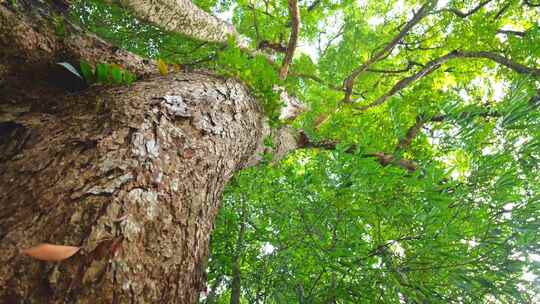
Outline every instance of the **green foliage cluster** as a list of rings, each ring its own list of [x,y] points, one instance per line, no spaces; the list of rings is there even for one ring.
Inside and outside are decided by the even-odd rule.
[[[341,151],[299,151],[279,164],[243,171],[227,189],[222,209],[213,235],[209,288],[217,281],[224,290],[212,303],[228,303],[230,294],[227,288],[232,282],[234,263],[240,263],[244,303],[302,303],[330,303],[390,303],[518,303],[533,303],[538,292],[540,240],[540,181],[538,174],[540,112],[530,104],[523,85],[512,88],[514,93],[499,104],[496,109],[507,114],[488,122],[474,118],[473,111],[485,111],[476,107],[467,107],[468,116],[463,115],[464,106],[448,107],[446,114],[460,127],[458,133],[442,135],[441,144],[460,160],[449,167],[444,160],[430,159],[422,171],[411,174],[397,167],[382,167],[371,159],[359,157],[361,151],[352,154]],[[486,151],[481,142],[505,138],[505,142],[492,151]],[[523,276],[523,272],[535,275],[533,282]],[[452,172],[462,173],[451,179]]]
[[[95,70],[87,61],[82,60],[80,63],[80,69],[85,81],[89,84],[93,84],[97,83],[101,84],[130,85],[136,80],[136,76],[132,73],[114,64],[100,63],[96,64]]]
[[[222,75],[229,77],[235,77],[239,79],[248,86],[255,97],[261,102],[263,107],[271,122],[277,123],[279,120],[279,113],[282,106],[279,99],[279,95],[274,91],[274,86],[280,82],[277,72],[271,66],[264,56],[259,55],[253,58],[249,58],[249,55],[245,53],[231,41],[230,46],[223,50],[216,59],[216,63],[215,70]]]

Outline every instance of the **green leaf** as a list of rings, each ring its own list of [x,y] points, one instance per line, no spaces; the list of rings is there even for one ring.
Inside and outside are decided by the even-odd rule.
[[[123,70],[119,67],[113,64],[110,70],[110,73],[113,83],[118,84],[122,84],[123,82]]]
[[[80,69],[85,81],[89,84],[91,84],[95,82],[96,81],[96,77],[93,70],[92,66],[86,61],[85,60],[81,60],[79,66],[80,64]]]
[[[129,85],[130,85],[136,80],[136,76],[128,71],[124,71],[124,75],[123,73],[124,78],[124,82]]]
[[[97,82],[99,82],[105,84],[111,83],[110,82],[109,74],[110,66],[110,65],[103,63],[98,63],[96,66],[96,73],[95,71]]]

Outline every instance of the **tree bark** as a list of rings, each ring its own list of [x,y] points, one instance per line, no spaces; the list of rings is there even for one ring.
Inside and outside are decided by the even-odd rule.
[[[115,2],[128,9],[140,19],[149,21],[169,31],[181,33],[190,37],[205,41],[221,43],[226,43],[230,36],[235,37],[239,43],[242,40],[239,34],[233,26],[233,25],[223,21],[199,8],[189,0],[124,0],[120,1],[110,0],[106,0],[110,2]]]
[[[14,121],[1,124],[3,134],[0,149],[0,253],[0,298],[7,302],[44,302],[111,303],[136,302],[195,303],[204,278],[205,261],[208,253],[208,240],[224,186],[235,171],[247,165],[257,149],[264,123],[260,108],[242,85],[236,82],[202,74],[179,74],[166,78],[158,77],[127,87],[97,90],[78,96],[71,96],[60,100],[62,109],[54,113],[22,113]],[[42,262],[23,255],[19,251],[41,243],[80,246],[81,250],[74,256],[59,263]],[[96,102],[102,105],[96,113]]]
[[[27,77],[43,78],[50,69],[51,64],[61,61],[72,61],[74,66],[78,66],[78,60],[83,59],[93,64],[105,62],[118,64],[131,72],[141,76],[150,74],[158,70],[154,62],[118,48],[110,44],[94,35],[85,32],[64,18],[58,17],[63,26],[63,33],[58,33],[51,16],[61,16],[62,12],[51,5],[43,3],[38,4],[27,4],[33,0],[17,0],[17,9],[0,2],[0,81],[7,79],[16,74],[23,74]]]
[[[296,142],[289,129],[271,130],[257,102],[237,80],[221,78],[204,71],[157,76],[153,63],[115,47],[66,23],[66,33],[58,38],[51,23],[52,9],[48,2],[37,9],[21,0],[17,10],[5,3],[0,6],[0,303],[196,303],[204,281],[209,239],[224,185],[236,171],[259,162],[267,148],[263,145],[265,137],[272,136],[276,145],[273,152],[277,159],[296,147]],[[94,86],[73,94],[51,87],[49,81],[51,67],[68,59],[119,64],[138,74],[141,79],[131,86],[116,87]],[[41,261],[23,254],[24,250],[43,243],[81,247],[77,254],[58,262]]]

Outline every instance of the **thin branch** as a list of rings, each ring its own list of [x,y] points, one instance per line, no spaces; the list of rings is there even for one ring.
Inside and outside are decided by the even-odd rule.
[[[315,0],[312,4],[307,7],[307,11],[310,12],[315,9],[317,8],[317,7],[321,2],[321,0]]]
[[[414,61],[409,61],[406,67],[401,69],[393,70],[388,70],[371,68],[366,70],[366,71],[374,73],[393,74],[395,74],[407,72],[411,70],[413,66],[424,66]]]
[[[409,45],[405,44],[404,47],[405,50],[410,51],[428,51],[440,49],[444,48],[444,46],[440,45],[441,46],[427,47],[419,46],[415,48],[410,47]]]
[[[260,33],[258,24],[257,15],[255,12],[255,11],[252,10],[253,19],[253,23],[255,31],[256,37],[256,41],[259,41],[260,39]],[[251,1],[250,4],[251,6]]]
[[[320,53],[319,57],[322,58],[326,53],[329,48],[335,40],[344,34],[344,30],[345,24],[342,24],[335,35],[327,41],[326,45],[322,51],[319,46],[319,53]],[[320,34],[319,36],[319,42],[320,40]]]
[[[398,74],[407,72],[412,68],[410,67],[406,67],[406,68],[395,70],[374,69],[369,69],[366,71],[374,73],[391,74]]]
[[[271,14],[267,11],[265,11],[258,9],[251,4],[248,4],[247,6],[250,10],[259,12],[275,20],[276,18],[275,16]]]
[[[406,159],[397,159],[394,155],[381,152],[376,152],[374,153],[367,153],[359,155],[360,157],[369,158],[376,158],[382,166],[395,165],[407,170],[409,172],[413,172],[417,170],[418,166],[416,162],[412,160]],[[339,142],[330,140],[318,142],[314,143],[302,132],[301,131],[297,143],[299,148],[317,148],[325,150],[335,150]],[[358,147],[356,145],[352,145],[344,152],[349,153],[354,153]]]
[[[357,110],[360,111],[364,111],[379,105],[383,103],[398,92],[403,89],[407,87],[412,83],[417,80],[423,77],[428,75],[437,69],[445,62],[452,58],[456,58],[454,53],[451,53],[444,56],[438,58],[426,64],[420,71],[413,75],[402,79],[395,84],[387,93],[377,99],[373,102],[367,105],[358,107]]]
[[[509,35],[513,35],[521,37],[525,37],[526,36],[526,32],[517,31],[511,30],[497,30],[497,33],[500,34]]]
[[[470,52],[466,51],[458,51],[456,53],[457,57],[470,58],[480,58],[489,59],[498,63],[516,72],[521,74],[525,74],[537,77],[540,77],[540,68],[527,67],[527,66],[517,63],[501,55],[495,53],[484,51],[474,51]]]
[[[416,118],[416,123],[408,129],[405,136],[401,139],[396,147],[395,152],[407,149],[411,144],[414,139],[423,126],[427,121],[422,115],[418,115]]]
[[[532,1],[528,0],[524,0],[524,4],[530,7],[540,7],[540,3],[532,3]]]
[[[513,1],[508,1],[499,11],[494,17],[494,20],[496,20],[500,18],[507,10],[509,8]]]
[[[389,54],[400,41],[406,36],[408,32],[426,16],[427,16],[432,7],[436,1],[427,1],[414,15],[412,19],[408,21],[398,34],[381,50],[376,53],[366,62],[352,71],[350,75],[344,80],[343,86],[345,93],[344,102],[351,102],[351,97],[355,79],[372,65],[376,62],[380,60]]]
[[[493,0],[485,0],[481,2],[475,7],[468,12],[463,12],[455,8],[447,8],[440,10],[443,11],[447,11],[452,13],[461,18],[466,18],[471,15],[475,13],[490,2]]]
[[[292,23],[291,32],[285,56],[282,67],[280,71],[280,78],[284,80],[287,76],[290,64],[291,64],[298,39],[301,20],[300,22],[300,13],[298,4],[298,0],[288,0],[288,8]]]
[[[372,157],[376,157],[381,165],[384,167],[390,165],[395,165],[407,170],[407,171],[411,173],[416,171],[418,167],[418,165],[415,161],[403,158],[399,159],[395,157],[395,156],[391,154],[387,154],[383,152],[375,152],[377,153],[370,154],[366,154],[363,156]]]
[[[339,92],[343,92],[343,91],[342,87],[331,83],[326,82],[326,81],[319,77],[314,75],[301,73],[296,73],[292,72],[294,73],[289,73],[288,76],[297,78],[308,79],[314,81],[331,89]],[[353,91],[353,95],[361,96],[365,98],[363,92]]]
[[[395,84],[388,92],[371,103],[357,108],[358,111],[364,111],[383,103],[400,91],[408,86],[415,81],[428,75],[439,68],[442,64],[452,59],[459,58],[476,58],[489,59],[514,71],[521,74],[532,75],[530,76],[540,77],[540,69],[525,66],[498,54],[484,51],[454,51],[441,57],[435,59],[427,63],[423,69],[411,76],[402,79]]]
[[[435,115],[428,119],[425,115],[419,114],[421,115],[417,115],[415,124],[410,127],[407,131],[406,134],[398,143],[394,152],[397,153],[410,147],[410,146],[424,125],[429,122],[440,122],[444,121],[448,119],[448,117],[444,115]],[[479,113],[479,116],[489,116],[494,115],[490,112],[485,112]],[[468,112],[463,112],[460,116],[466,116],[472,114]]]
[[[298,73],[292,73],[288,76],[306,79],[309,79],[325,86],[331,89],[342,92],[343,91],[341,87],[330,83],[325,82],[324,80],[317,76],[308,74]]]

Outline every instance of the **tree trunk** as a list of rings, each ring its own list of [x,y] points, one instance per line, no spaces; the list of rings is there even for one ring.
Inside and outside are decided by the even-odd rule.
[[[263,135],[263,116],[256,102],[240,83],[201,73],[151,78],[128,87],[94,89],[84,94],[42,100],[51,106],[47,112],[32,111],[32,107],[3,103],[1,107],[4,119],[1,124],[0,159],[0,302],[5,303],[153,303],[196,303],[203,282],[209,239],[223,187],[235,171],[250,163]],[[74,256],[57,263],[40,261],[21,254],[22,250],[41,243],[80,246],[81,250]],[[11,121],[6,120],[6,113],[11,114]]]
[[[258,163],[267,148],[263,143],[266,136],[273,136],[275,158],[279,158],[296,147],[296,141],[288,128],[271,131],[257,102],[239,81],[217,77],[203,71],[165,76],[151,76],[157,72],[154,63],[117,48],[65,21],[63,36],[56,35],[51,17],[62,12],[57,10],[58,1],[37,2],[30,0],[18,0],[16,9],[8,1],[0,5],[0,303],[196,303],[205,278],[205,265],[208,252],[208,242],[224,185],[238,169]],[[81,59],[118,64],[138,75],[139,79],[134,85],[119,87],[91,87],[81,92],[69,94],[50,85],[57,62],[70,61],[75,63]],[[43,243],[81,247],[75,255],[57,262],[42,261],[23,254],[24,250]]]

